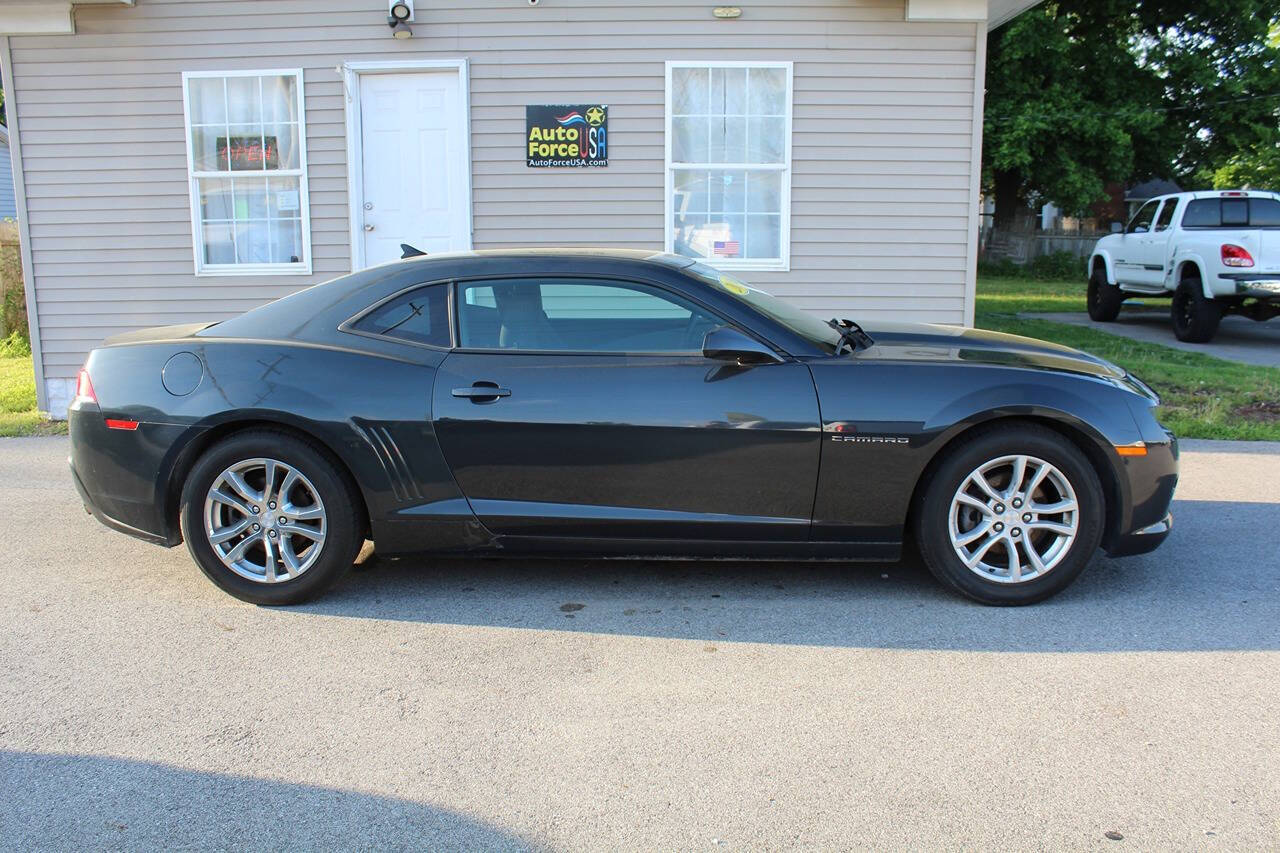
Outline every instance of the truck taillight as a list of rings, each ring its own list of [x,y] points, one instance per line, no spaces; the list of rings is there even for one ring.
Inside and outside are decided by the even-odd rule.
[[[1221,260],[1224,265],[1234,267],[1250,267],[1254,266],[1254,261],[1250,253],[1243,247],[1233,244],[1223,244],[1221,247]]]
[[[75,402],[90,402],[96,404],[98,402],[88,373],[85,368],[81,368],[78,374],[76,389]]]

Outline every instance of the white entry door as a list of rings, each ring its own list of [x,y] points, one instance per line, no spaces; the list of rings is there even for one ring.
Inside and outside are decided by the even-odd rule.
[[[395,73],[359,74],[362,163],[362,197],[356,207],[365,267],[400,258],[402,242],[431,254],[470,248],[470,214],[468,207],[467,132],[460,73],[453,69]]]

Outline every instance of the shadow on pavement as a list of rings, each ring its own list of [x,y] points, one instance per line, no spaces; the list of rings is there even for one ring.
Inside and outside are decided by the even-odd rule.
[[[412,801],[303,784],[264,780],[220,773],[193,771],[156,763],[90,755],[30,753],[0,750],[0,849],[29,850],[53,845],[78,849],[160,849],[187,848],[312,850],[341,849],[530,849],[531,845],[512,835],[456,813]]]
[[[373,560],[320,600],[295,610],[346,617],[703,640],[908,649],[1083,652],[1165,650],[1280,650],[1280,544],[1275,535],[1280,507],[1273,503],[1176,501],[1174,535],[1153,554],[1114,560],[1099,555],[1074,585],[1052,600],[1027,608],[986,608],[944,592],[914,556],[899,564],[580,561],[554,560]]]

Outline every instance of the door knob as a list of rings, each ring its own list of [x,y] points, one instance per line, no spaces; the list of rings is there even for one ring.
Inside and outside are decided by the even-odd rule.
[[[373,231],[375,226],[372,224],[365,224],[363,229],[367,232],[369,232]]]

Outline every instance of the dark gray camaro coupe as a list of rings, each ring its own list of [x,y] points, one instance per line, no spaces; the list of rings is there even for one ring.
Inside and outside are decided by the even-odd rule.
[[[952,589],[984,603],[1025,605],[1065,589],[1100,546],[1113,556],[1151,551],[1168,535],[1177,468],[1177,442],[1152,416],[1158,398],[1144,383],[1100,359],[1057,345],[995,333],[938,326],[887,325],[865,331],[849,321],[823,321],[686,257],[620,251],[529,250],[468,253],[411,259],[353,273],[222,322],[150,329],[112,338],[88,357],[70,413],[72,476],[88,511],[110,527],[165,546],[185,541],[203,572],[228,593],[261,604],[291,604],[316,595],[345,573],[366,537],[385,555],[410,552],[895,560],[910,530],[930,570]]]

